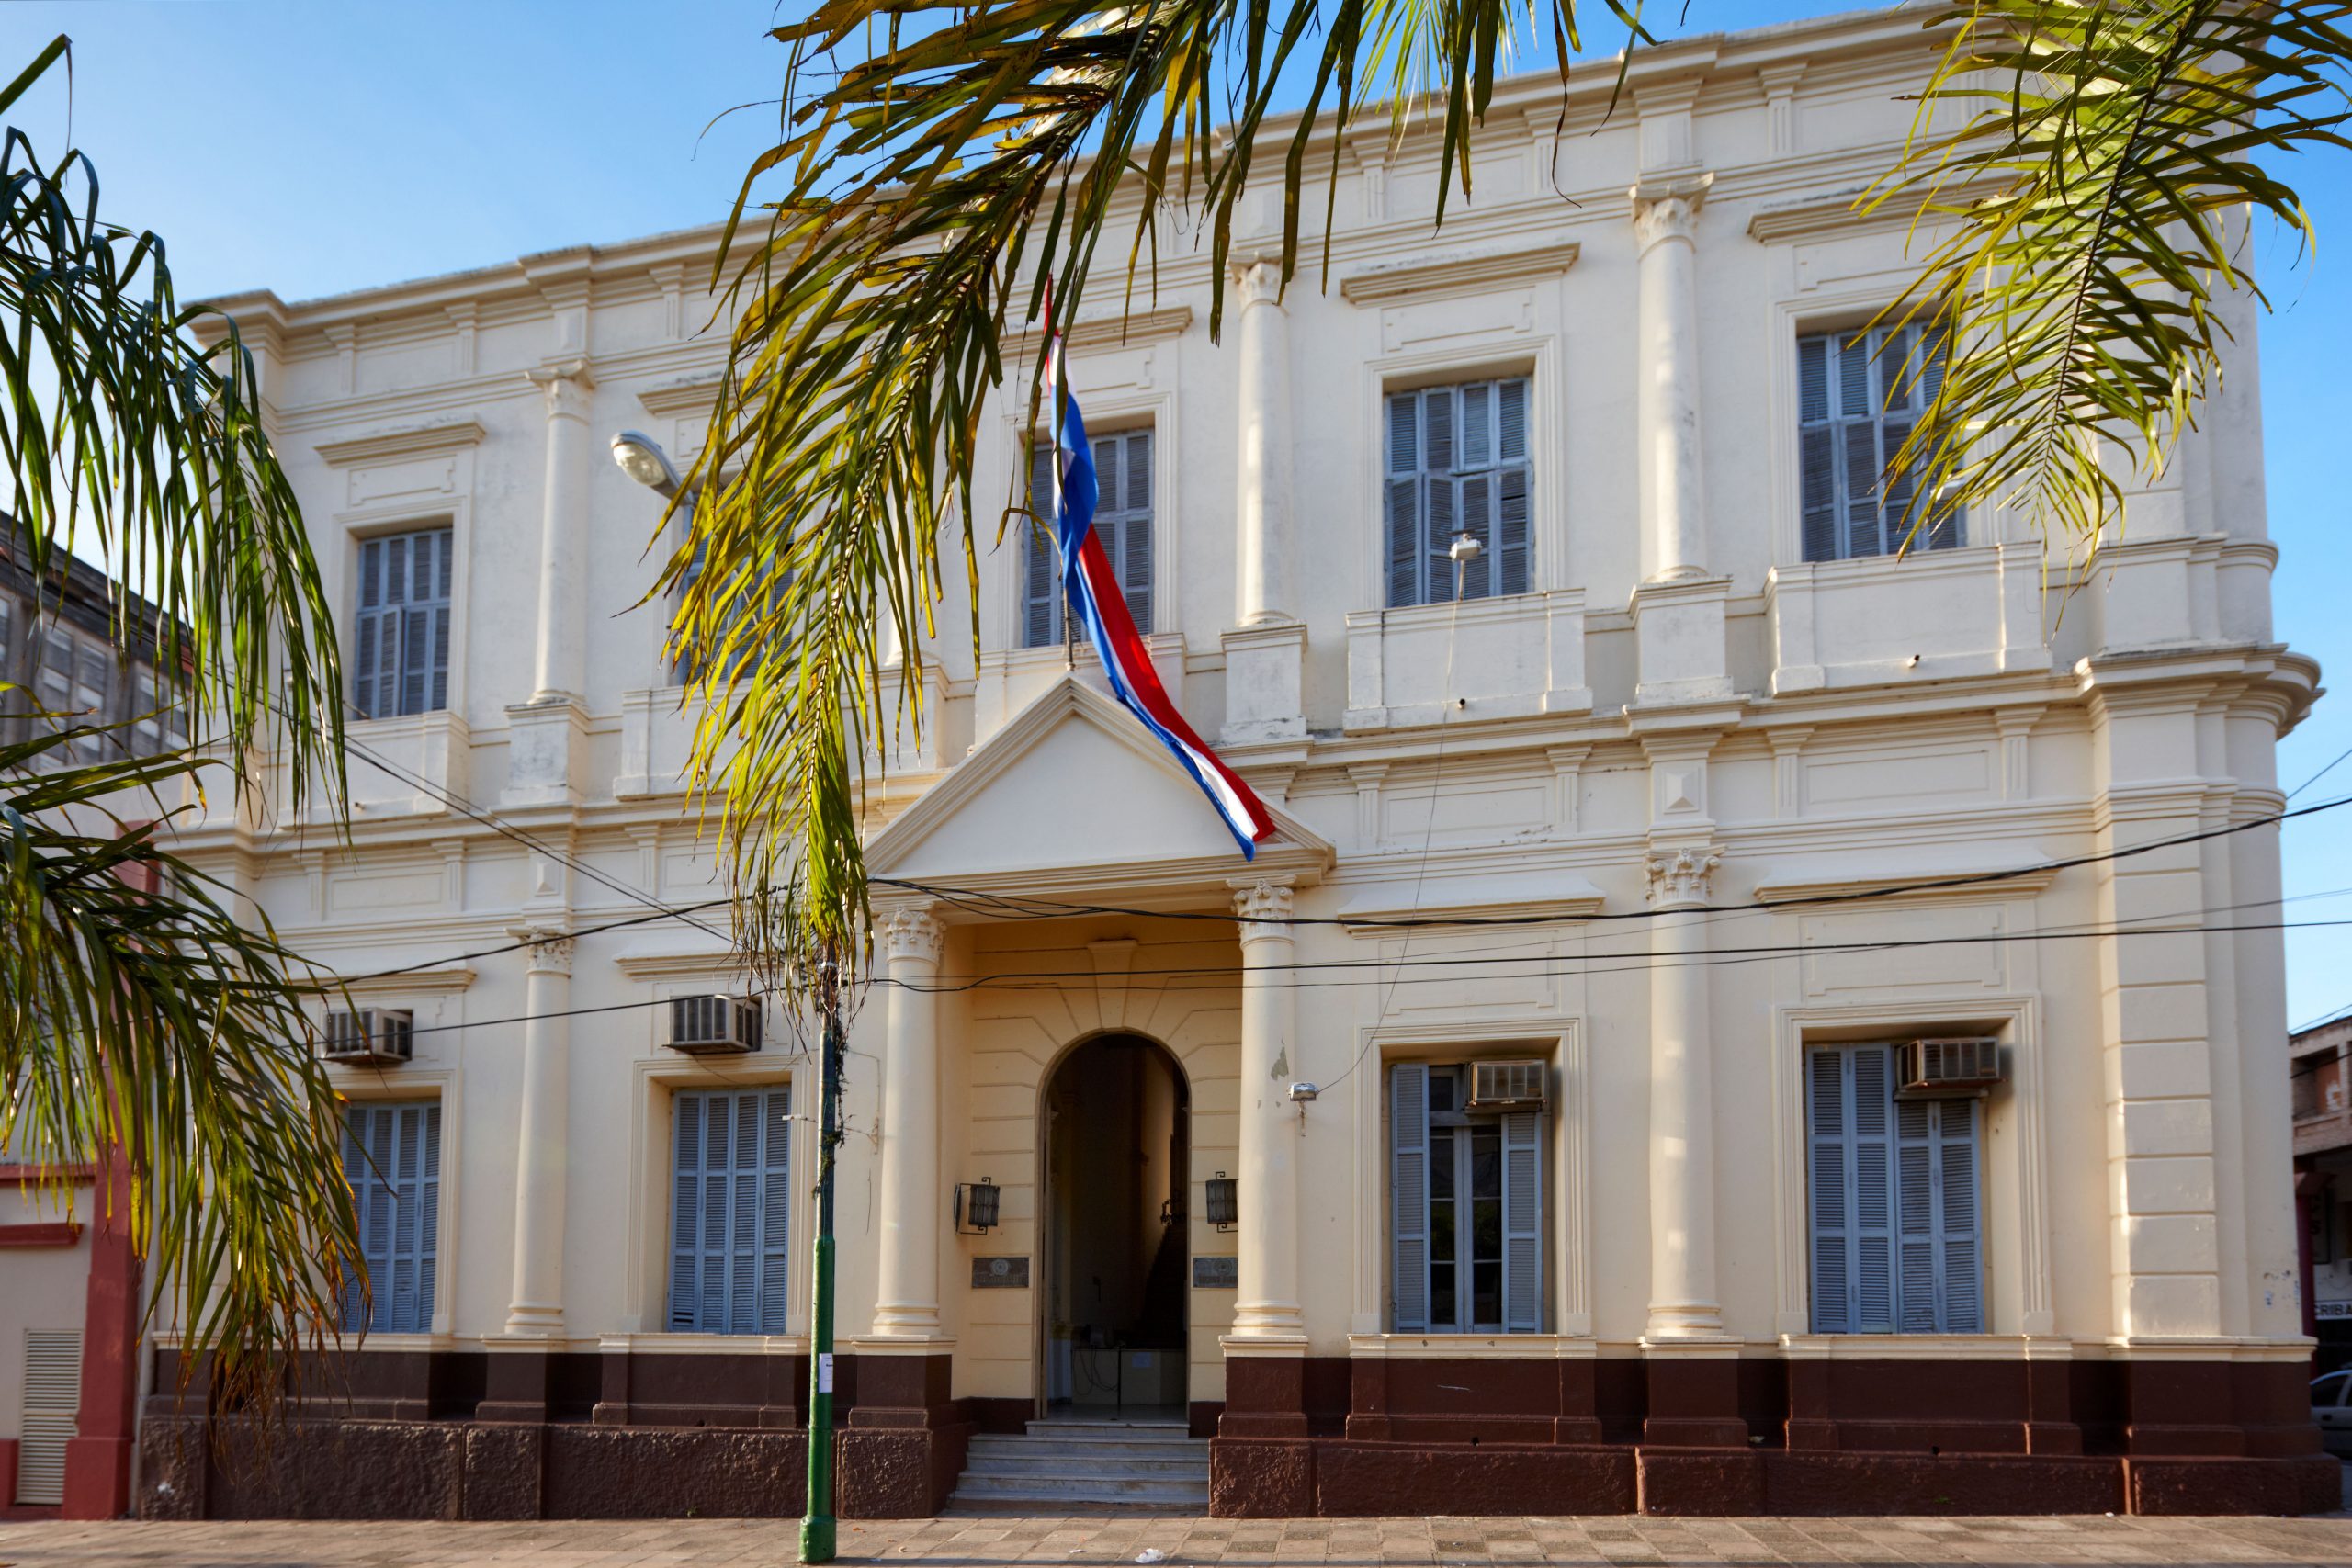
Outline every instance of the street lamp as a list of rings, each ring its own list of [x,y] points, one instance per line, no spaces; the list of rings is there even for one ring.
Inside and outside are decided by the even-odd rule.
[[[610,446],[615,461],[627,476],[667,499],[675,497],[683,479],[671,458],[658,442],[637,431],[623,431],[611,437]]]

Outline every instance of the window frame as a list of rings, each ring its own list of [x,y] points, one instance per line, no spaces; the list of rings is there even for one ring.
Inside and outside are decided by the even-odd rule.
[[[347,649],[350,706],[357,722],[411,718],[457,710],[460,705],[459,670],[463,647],[463,573],[458,567],[464,536],[454,518],[408,520],[355,535],[352,543],[351,624]],[[424,538],[437,535],[447,539],[441,561],[444,592],[424,603],[447,617],[440,659],[424,671],[424,702],[415,709],[406,705],[408,610],[392,611],[393,600],[373,606],[368,605],[369,551]],[[367,675],[366,645],[370,634],[371,617],[392,619],[397,637],[395,699],[391,711],[378,711],[363,682],[372,682],[379,691],[385,679],[380,670]],[[433,701],[437,678],[440,701]],[[380,661],[381,644],[373,650]]]
[[[1151,637],[1159,613],[1162,524],[1159,509],[1163,470],[1162,443],[1156,421],[1148,415],[1142,418],[1109,416],[1102,429],[1089,428],[1090,444],[1119,443],[1121,465],[1127,463],[1134,436],[1148,439],[1149,465],[1143,506],[1133,505],[1133,487],[1124,470],[1120,476],[1126,503],[1114,507],[1099,502],[1095,525],[1099,536],[1108,513],[1117,537],[1103,541],[1132,615],[1137,598],[1128,570],[1140,558],[1146,575],[1142,613],[1134,615],[1139,635]],[[1063,647],[1066,637],[1067,603],[1057,585],[1059,563],[1054,520],[1037,503],[1035,484],[1040,457],[1051,449],[1050,440],[1033,434],[1024,453],[1021,491],[1029,514],[1015,520],[1019,539],[1015,552],[1012,649],[1023,652]],[[1030,608],[1037,595],[1031,580],[1042,559],[1045,575],[1046,637],[1031,641]],[[1139,558],[1128,529],[1138,516],[1149,531]]]
[[[794,1204],[792,1083],[787,1079],[766,1083],[678,1086],[669,1096],[670,1137],[664,1256],[669,1261],[662,1289],[662,1322],[666,1332],[746,1337],[777,1337],[788,1333],[793,1315],[794,1244],[800,1231]],[[719,1251],[725,1326],[701,1322],[701,1302],[692,1309],[692,1321],[682,1323],[678,1293],[682,1258],[689,1253],[707,1268],[711,1250],[707,1241],[693,1248],[682,1247],[678,1228],[684,1211],[681,1134],[689,1101],[695,1101],[697,1130],[709,1126],[709,1109],[725,1104],[733,1132],[728,1145],[731,1176],[716,1177],[705,1159],[694,1166],[696,1181],[724,1181],[725,1214],[720,1222],[727,1236]],[[753,1175],[759,1184],[751,1255],[753,1325],[740,1328],[733,1297],[737,1278],[735,1208],[743,1175]],[[749,1173],[732,1158],[744,1122],[736,1107],[752,1101],[754,1123],[763,1133],[761,1156]],[[772,1245],[766,1233],[770,1219],[782,1218],[785,1238]],[[775,1294],[773,1321],[763,1318],[771,1284]],[[700,1224],[708,1224],[707,1213],[698,1210]],[[775,1096],[783,1098],[780,1109],[770,1103]]]
[[[1453,604],[1457,574],[1463,585],[1459,602],[1524,597],[1541,592],[1543,513],[1536,453],[1542,449],[1536,368],[1460,368],[1450,373],[1424,372],[1385,379],[1376,400],[1374,482],[1378,582],[1375,603],[1391,611]],[[1488,517],[1486,530],[1451,527],[1442,542],[1431,537],[1430,500],[1445,493],[1451,520],[1463,521],[1473,484],[1481,485]],[[1486,461],[1461,462],[1469,393],[1488,393]],[[1442,470],[1429,468],[1431,399],[1442,394],[1448,410],[1447,464]],[[1396,511],[1400,484],[1412,486],[1414,547],[1408,555],[1399,553]],[[1458,570],[1445,558],[1453,537],[1469,531],[1486,546],[1478,558]],[[1504,455],[1507,399],[1512,387],[1519,392],[1519,454],[1515,458]],[[1518,541],[1504,541],[1508,479],[1520,479]],[[1406,465],[1397,420],[1403,400],[1414,399],[1411,461]],[[1400,572],[1410,572],[1412,596],[1399,599]]]
[[[1539,1112],[1471,1113],[1466,1108],[1468,1070],[1476,1060],[1503,1054],[1490,1051],[1461,1057],[1400,1055],[1382,1061],[1383,1209],[1388,1218],[1380,1255],[1385,1280],[1380,1322],[1388,1333],[1453,1339],[1545,1333],[1555,1315],[1560,1249],[1570,1244],[1557,1209],[1556,1102]],[[1468,1190],[1477,1159],[1476,1140],[1457,1135],[1490,1125],[1496,1132],[1496,1297],[1500,1315],[1490,1321],[1476,1318],[1476,1190]],[[1441,1261],[1434,1242],[1438,1228],[1436,1142],[1440,1131],[1447,1133],[1456,1190],[1451,1200],[1458,1208],[1453,1259]],[[1513,1239],[1532,1238],[1532,1311],[1513,1320]],[[1400,1143],[1401,1072],[1420,1071],[1422,1140]],[[1532,1156],[1535,1213],[1531,1224],[1512,1213],[1510,1159],[1515,1152]],[[1405,1248],[1417,1239],[1420,1245],[1422,1312],[1416,1318],[1397,1298],[1399,1273],[1406,1266]],[[1401,1158],[1420,1156],[1419,1227],[1406,1226]],[[1452,1269],[1454,1322],[1440,1324],[1436,1313],[1438,1269]],[[1442,1080],[1453,1086],[1449,1109],[1438,1111],[1429,1087]],[[1514,1145],[1510,1122],[1532,1122]],[[1547,1082],[1556,1075],[1551,1055],[1545,1052]]]
[[[418,1259],[424,1279],[418,1292],[424,1303],[418,1319],[405,1325],[389,1319],[399,1300],[386,1286],[376,1258],[368,1255],[369,1195],[354,1186],[360,1240],[369,1274],[371,1318],[368,1325],[354,1324],[351,1314],[356,1296],[347,1296],[336,1314],[343,1333],[364,1332],[370,1337],[434,1334],[449,1312],[445,1260],[451,1248],[447,1217],[449,1211],[451,1123],[444,1093],[430,1094],[347,1098],[344,1116],[345,1179],[354,1172],[349,1151],[354,1117],[394,1116],[411,1110],[424,1111],[426,1119],[419,1132],[420,1170],[414,1180],[430,1193],[420,1193],[420,1232],[429,1226],[432,1250],[426,1256],[421,1235]],[[385,1174],[361,1165],[358,1169],[371,1190],[385,1185]],[[427,1149],[433,1161],[430,1175],[422,1169]],[[397,1249],[389,1261],[397,1265]]]

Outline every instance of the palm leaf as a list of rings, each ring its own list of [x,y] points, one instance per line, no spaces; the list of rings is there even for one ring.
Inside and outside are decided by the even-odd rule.
[[[161,846],[164,822],[128,823],[114,813],[123,799],[159,798],[207,763],[182,755],[29,772],[85,731],[75,728],[0,747],[0,1146],[52,1160],[127,1161],[130,1211],[97,1217],[129,1231],[149,1270],[152,1302],[176,1301],[186,1369],[209,1357],[214,1393],[229,1405],[270,1412],[289,1365],[339,1327],[344,1298],[366,1284],[350,1191],[340,1164],[341,1106],[316,1057],[305,1002],[322,989],[259,916],[238,914],[231,890]]]
[[[2265,164],[2284,152],[2346,143],[2346,62],[2352,56],[2346,0],[2294,0],[2250,6],[2233,0],[1973,0],[1929,23],[1952,29],[1903,161],[1872,197],[1951,226],[1894,313],[1950,315],[1951,346],[1944,380],[1892,466],[1917,470],[1913,529],[1950,505],[2019,507],[2050,536],[2088,554],[2118,514],[2132,470],[2154,477],[2222,372],[2230,294],[2267,303],[2248,266],[2241,212],[2267,213],[2310,239],[2311,224],[2294,188]]]
[[[825,0],[804,20],[775,30],[789,50],[785,137],[755,163],[739,198],[713,284],[736,317],[730,363],[698,468],[690,539],[669,562],[662,587],[682,587],[676,635],[684,647],[710,649],[696,730],[695,780],[724,805],[725,837],[741,886],[788,894],[751,905],[746,935],[756,951],[853,953],[866,913],[857,761],[901,722],[916,723],[924,640],[946,595],[944,544],[957,538],[966,588],[977,584],[981,514],[973,481],[984,438],[982,412],[1009,373],[1029,377],[1031,417],[1037,412],[1036,366],[1006,366],[1001,334],[1038,318],[1048,287],[1065,321],[1087,296],[1100,243],[1114,223],[1131,227],[1126,284],[1131,296],[1164,212],[1182,208],[1194,220],[1217,280],[1209,314],[1217,332],[1237,202],[1255,176],[1284,197],[1279,265],[1295,271],[1308,153],[1320,133],[1356,116],[1379,86],[1397,92],[1399,118],[1409,107],[1442,118],[1447,168],[1467,187],[1470,139],[1514,43],[1545,22],[1570,48],[1578,39],[1572,0],[1541,13],[1502,0]],[[1281,83],[1302,79],[1306,98],[1276,174],[1257,174],[1259,141]],[[886,678],[877,629],[891,625],[905,672]],[[758,193],[780,180],[756,238],[742,229]],[[1022,511],[1012,496],[995,508],[997,539]],[[1408,90],[1425,82],[1437,100],[1408,104]]]

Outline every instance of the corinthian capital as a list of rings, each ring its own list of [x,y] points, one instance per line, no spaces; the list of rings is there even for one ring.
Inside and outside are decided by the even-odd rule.
[[[909,908],[890,911],[881,922],[882,952],[894,968],[902,962],[915,962],[929,964],[937,964],[944,943],[944,925],[925,908]]]
[[[1711,897],[1711,874],[1721,862],[1721,852],[1712,847],[1700,845],[1650,851],[1645,857],[1648,897],[1653,908],[1670,908],[1707,903]]]
[[[1234,287],[1243,306],[1263,303],[1279,304],[1283,281],[1279,259],[1252,258],[1235,263],[1232,271]]]
[[[1639,251],[1645,253],[1662,241],[1671,238],[1694,241],[1696,216],[1714,178],[1712,172],[1639,183],[1628,190]]]
[[[1233,879],[1235,913],[1245,922],[1258,923],[1289,920],[1293,916],[1294,890],[1287,881],[1269,878]],[[1246,927],[1242,934],[1246,937],[1249,933]]]
[[[548,973],[568,976],[571,975],[574,953],[574,938],[567,929],[549,926],[525,926],[512,929],[511,933],[515,940],[525,944],[528,970],[533,973]]]

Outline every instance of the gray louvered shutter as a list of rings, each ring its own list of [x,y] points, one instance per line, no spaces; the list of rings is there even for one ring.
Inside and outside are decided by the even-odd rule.
[[[1853,1319],[1849,1140],[1843,1052],[1815,1049],[1807,1055],[1808,1182],[1812,1265],[1811,1270],[1812,1329],[1816,1333],[1850,1333]]]
[[[1905,1333],[1977,1333],[1983,1331],[1974,1100],[1956,1099],[1898,1102],[1901,1328]]]
[[[1817,1048],[1807,1055],[1807,1095],[1813,1326],[1819,1333],[1881,1333],[1894,1331],[1894,1320],[1890,1053],[1885,1046]]]
[[[1035,520],[1022,530],[1023,609],[1022,646],[1027,648],[1051,647],[1060,639],[1060,593],[1053,534],[1052,446],[1041,442],[1032,446],[1029,482],[1030,506]]]
[[[1419,529],[1421,603],[1449,603],[1453,595],[1450,546],[1458,527],[1456,465],[1456,389],[1441,387],[1423,394],[1423,519]]]
[[[705,1095],[682,1092],[673,1095],[673,1186],[669,1325],[673,1331],[693,1331],[698,1321],[696,1288],[700,1270],[701,1176],[703,1147],[702,1124]]]
[[[785,1333],[788,1315],[790,1258],[790,1089],[782,1087],[769,1089],[762,1095],[763,1140],[760,1274],[758,1329],[764,1334]]]
[[[1532,521],[1530,512],[1531,474],[1527,439],[1528,383],[1522,378],[1498,382],[1498,472],[1495,542],[1497,557],[1495,592],[1505,596],[1528,592],[1531,583]]]
[[[1387,604],[1393,608],[1419,604],[1419,400],[1417,394],[1393,394],[1388,400],[1385,523],[1388,559]]]
[[[789,1090],[779,1089],[677,1093],[673,1099],[673,1180],[670,1326],[674,1331],[749,1334],[783,1332],[789,1296]]]
[[[1823,335],[1801,340],[1798,346],[1799,457],[1803,553],[1805,561],[1832,561],[1839,557],[1839,544],[1835,429],[1831,422],[1828,362],[1830,339]]]
[[[369,540],[362,546],[354,667],[355,705],[365,717],[384,717],[442,710],[447,705],[454,566],[453,532],[446,527]]]
[[[77,1436],[83,1348],[81,1331],[27,1329],[24,1341],[25,1370],[22,1392],[22,1410],[14,1501],[21,1504],[55,1506],[62,1503],[68,1445]]]
[[[1543,1325],[1544,1149],[1545,1119],[1542,1112],[1508,1113],[1501,1118],[1503,1220],[1503,1325],[1506,1332],[1539,1332]]]
[[[1125,437],[1123,459],[1123,508],[1117,564],[1127,604],[1139,633],[1149,636],[1153,623],[1153,516],[1152,513],[1153,434],[1146,429]]]
[[[386,1333],[424,1333],[431,1329],[435,1291],[440,1109],[438,1102],[352,1106],[346,1111],[343,1168],[352,1188],[373,1308],[364,1319],[357,1280],[347,1288],[342,1313],[345,1329]]]
[[[1429,1327],[1429,1192],[1428,1066],[1420,1064],[1399,1064],[1391,1070],[1392,1236],[1392,1289],[1394,1328],[1396,1332],[1422,1332]]]

